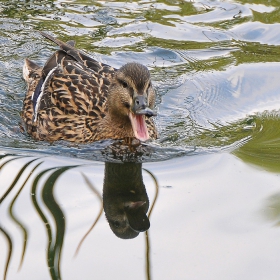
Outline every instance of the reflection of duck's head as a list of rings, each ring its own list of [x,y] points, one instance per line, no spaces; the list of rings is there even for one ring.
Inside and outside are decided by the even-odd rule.
[[[117,236],[124,239],[133,238],[137,236],[141,232],[148,230],[150,226],[149,218],[146,216],[147,208],[147,204],[145,201],[129,202],[120,201],[109,205],[109,206],[105,211],[107,219],[112,230]]]
[[[150,226],[149,220],[146,214],[149,207],[149,202],[144,184],[143,184],[141,163],[126,163],[122,164],[114,163],[106,163],[105,168],[105,174],[103,190],[103,196],[104,210],[111,229],[119,237],[125,239],[134,238],[141,232],[148,230]]]

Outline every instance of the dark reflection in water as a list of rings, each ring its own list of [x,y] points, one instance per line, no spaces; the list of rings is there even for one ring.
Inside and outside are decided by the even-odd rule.
[[[65,234],[65,218],[64,214],[62,210],[56,201],[54,197],[54,187],[55,183],[60,175],[67,170],[76,166],[66,166],[60,168],[56,170],[49,176],[44,185],[42,192],[42,197],[45,204],[50,211],[55,221],[55,225],[56,233],[55,238],[52,233],[52,229],[47,218],[43,213],[37,201],[37,197],[33,194],[33,202],[42,220],[45,224],[48,237],[47,259],[52,279],[61,279],[60,274],[60,264],[62,248]],[[54,168],[50,168],[39,173],[33,183],[32,192],[34,194],[36,194],[36,190],[40,177],[48,171]]]
[[[0,161],[0,171],[2,176],[12,176],[4,173],[3,168],[8,166],[15,161],[20,159],[25,160],[24,165],[12,175],[15,177],[9,186],[3,186],[6,190],[4,194],[0,197],[0,205],[3,206],[1,213],[8,207],[9,209],[8,219],[17,225],[23,237],[21,260],[18,269],[20,270],[26,254],[27,244],[30,240],[30,234],[27,226],[21,220],[19,213],[15,211],[15,202],[22,191],[24,187],[30,187],[30,191],[33,205],[43,222],[47,235],[47,240],[46,257],[49,270],[52,279],[61,279],[60,265],[65,236],[66,236],[66,216],[56,197],[55,192],[58,180],[62,174],[71,169],[81,166],[81,164],[46,168],[40,166],[45,162],[43,158],[26,157],[17,155],[6,154],[1,156]],[[142,173],[142,164],[138,163],[115,163],[107,162],[105,165],[105,172],[103,190],[104,211],[110,226],[115,235],[123,239],[134,238],[139,235],[139,232],[147,231],[151,225],[147,214],[149,207],[149,201],[143,180]],[[15,250],[13,237],[9,230],[5,229],[5,225],[0,222],[0,231],[7,241],[8,251],[4,274],[6,280],[12,256]],[[90,181],[85,174],[81,173],[84,179],[86,184],[95,194],[99,199],[101,203],[101,208],[90,229],[84,235],[77,248],[77,253],[86,237],[96,225],[102,213],[102,197],[98,190]],[[149,242],[148,234],[146,234],[146,256],[147,278],[150,279]],[[158,189],[156,180],[152,173],[146,170],[153,178]],[[51,218],[46,213],[46,207],[49,211]],[[39,186],[43,180],[43,187]],[[158,190],[156,190],[156,199]],[[0,221],[4,221],[1,217]],[[155,199],[152,206],[154,206]],[[151,214],[151,208],[149,214]]]
[[[135,238],[140,232],[148,230],[150,226],[149,220],[146,214],[149,207],[149,202],[142,176],[142,164],[138,163],[123,163],[125,164],[111,163],[107,162],[105,165],[105,175],[103,189],[103,194],[104,210],[111,229],[117,236],[124,239]]]

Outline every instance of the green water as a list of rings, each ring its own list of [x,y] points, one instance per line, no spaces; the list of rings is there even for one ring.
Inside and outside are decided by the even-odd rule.
[[[22,102],[26,89],[21,77],[21,69],[25,56],[43,65],[56,47],[41,38],[37,30],[49,31],[63,40],[76,39],[78,47],[88,52],[97,59],[118,67],[129,61],[140,61],[150,67],[158,96],[157,102],[158,116],[156,120],[160,133],[159,140],[149,145],[155,146],[152,155],[142,160],[146,161],[166,159],[183,154],[209,152],[237,146],[242,142],[261,133],[251,119],[264,119],[266,126],[274,125],[278,122],[268,122],[267,110],[277,116],[279,98],[277,78],[279,56],[279,42],[277,16],[279,9],[276,1],[265,3],[220,2],[216,1],[194,2],[184,1],[121,2],[79,1],[58,2],[45,1],[9,1],[1,3],[2,18],[0,28],[1,33],[0,42],[2,47],[1,60],[0,122],[1,126],[1,146],[6,147],[41,151],[90,159],[106,160],[99,152],[106,146],[101,143],[74,148],[65,143],[52,145],[35,142],[26,135],[19,132],[18,127]],[[276,137],[266,132],[264,137]]]
[[[0,1],[0,152],[0,275],[5,279],[198,279],[279,279],[279,233],[280,109],[280,1],[206,1]],[[129,61],[138,61],[149,67],[157,94],[156,108],[158,115],[155,120],[160,134],[159,140],[146,143],[147,153],[133,160],[139,163],[114,166],[113,161],[119,161],[108,151],[109,140],[86,145],[75,145],[64,142],[50,143],[35,141],[19,129],[21,108],[26,89],[22,76],[23,60],[27,57],[42,65],[58,47],[40,37],[39,30],[46,31],[65,41],[75,39],[77,47],[85,51],[98,60],[118,68]],[[141,201],[146,199],[143,195],[145,189],[149,199],[144,204],[149,207],[146,214],[128,214],[130,227],[119,227],[124,216],[121,202],[128,198],[131,185]],[[100,197],[109,187],[113,190],[109,210],[104,216]],[[145,233],[131,231],[131,227],[147,227],[146,215],[150,221],[150,229]],[[129,240],[116,237],[116,230],[120,236],[135,236]],[[144,224],[137,220],[144,218]],[[79,251],[74,259],[77,247]]]

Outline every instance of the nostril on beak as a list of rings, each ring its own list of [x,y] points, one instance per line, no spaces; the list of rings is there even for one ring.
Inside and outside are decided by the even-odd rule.
[[[141,96],[137,96],[134,101],[135,107],[135,109],[145,109],[146,107],[147,106],[145,97]]]

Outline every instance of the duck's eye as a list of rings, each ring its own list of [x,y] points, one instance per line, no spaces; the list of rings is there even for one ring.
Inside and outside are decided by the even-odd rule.
[[[119,228],[120,226],[120,222],[116,221],[113,222],[113,223],[116,228]]]
[[[127,88],[128,86],[128,85],[125,81],[121,80],[120,79],[120,84],[124,87],[122,88]]]

